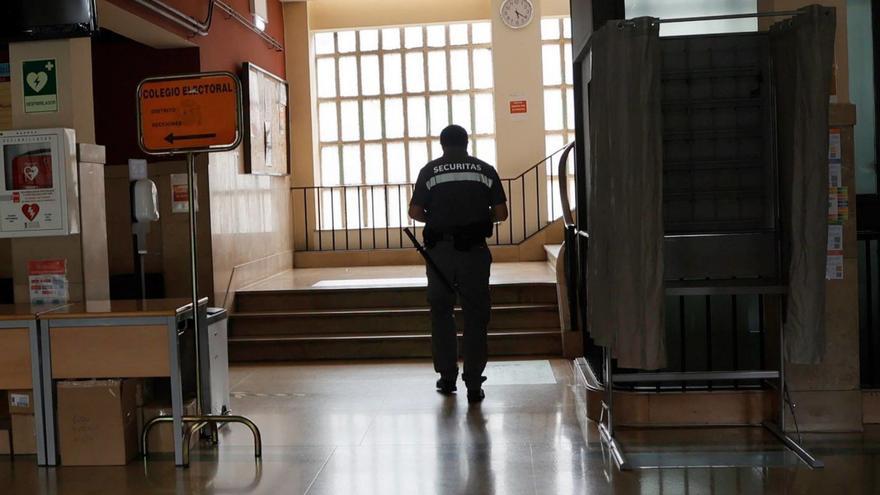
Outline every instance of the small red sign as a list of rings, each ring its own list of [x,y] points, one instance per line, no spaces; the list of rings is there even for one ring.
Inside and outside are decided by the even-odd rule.
[[[44,260],[32,260],[28,261],[28,274],[31,275],[60,274],[66,274],[67,270],[66,259],[46,259]]]
[[[22,213],[28,218],[29,222],[34,220],[38,214],[40,210],[40,206],[37,204],[24,204],[21,209]]]
[[[526,114],[528,111],[528,104],[527,100],[511,100],[509,103],[510,114]]]

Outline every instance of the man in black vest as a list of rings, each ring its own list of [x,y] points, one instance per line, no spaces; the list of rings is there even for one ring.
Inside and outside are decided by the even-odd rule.
[[[481,386],[485,378],[482,374],[487,363],[487,328],[490,316],[489,282],[491,255],[485,239],[492,235],[493,223],[505,220],[508,215],[507,200],[495,167],[467,154],[468,135],[464,128],[453,124],[442,131],[440,139],[444,155],[422,167],[416,182],[409,210],[410,217],[425,224],[424,239],[428,252],[445,278],[457,288],[464,319],[464,367],[463,378],[468,390],[468,402],[479,402],[485,397]],[[441,376],[437,383],[438,392],[450,395],[457,390],[458,358],[456,330],[453,312],[457,295],[443,283],[442,278],[429,267],[427,271],[429,303],[431,307],[433,360],[435,369]]]

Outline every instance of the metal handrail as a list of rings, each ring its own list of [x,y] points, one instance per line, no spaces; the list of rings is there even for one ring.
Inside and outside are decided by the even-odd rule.
[[[575,223],[571,213],[571,209],[568,194],[568,184],[567,163],[570,152],[574,149],[576,142],[572,142],[565,147],[559,162],[557,175],[559,182],[559,187],[560,199],[562,207],[562,217],[566,228],[571,228],[575,227]]]

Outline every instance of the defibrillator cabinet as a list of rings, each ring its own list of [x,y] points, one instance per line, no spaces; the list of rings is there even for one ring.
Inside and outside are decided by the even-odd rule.
[[[76,144],[75,133],[73,129],[54,128],[43,129],[0,131],[0,206],[0,238],[11,238],[66,235],[79,233],[79,225]]]

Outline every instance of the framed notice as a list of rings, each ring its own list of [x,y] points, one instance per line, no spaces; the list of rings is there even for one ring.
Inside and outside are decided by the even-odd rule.
[[[244,152],[246,173],[258,175],[285,175],[289,174],[288,155],[289,146],[288,123],[288,86],[284,80],[251,63],[244,63],[242,78],[245,107],[244,112]]]

